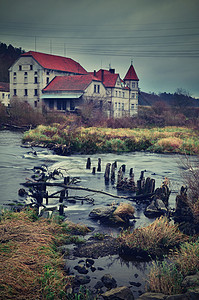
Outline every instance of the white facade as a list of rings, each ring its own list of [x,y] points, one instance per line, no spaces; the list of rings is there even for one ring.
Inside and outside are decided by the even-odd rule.
[[[42,105],[41,96],[42,98],[42,89],[56,76],[70,75],[66,72],[57,71],[53,70],[45,69],[41,66],[31,57],[21,56],[10,69],[10,98],[17,97],[23,101],[27,101],[31,106],[36,107],[41,107]]]
[[[10,93],[8,92],[0,91],[0,102],[7,107],[10,105]]]

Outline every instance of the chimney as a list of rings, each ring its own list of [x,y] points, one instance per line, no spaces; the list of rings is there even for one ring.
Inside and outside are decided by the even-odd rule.
[[[109,71],[111,74],[115,74],[115,69],[110,68]]]
[[[104,78],[104,70],[101,70],[101,80],[103,84]]]
[[[93,74],[94,72],[94,76],[96,76],[96,70],[94,70]]]

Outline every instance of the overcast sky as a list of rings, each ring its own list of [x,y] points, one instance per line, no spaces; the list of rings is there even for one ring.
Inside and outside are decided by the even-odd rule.
[[[179,87],[187,90],[192,96],[199,97],[199,0],[193,0],[33,0],[0,0],[0,42],[11,44],[16,47],[20,47],[26,51],[32,50],[70,57],[77,61],[88,71],[97,70],[101,68],[108,69],[110,64],[123,79],[132,61],[140,81],[140,89],[145,92],[175,92]]]

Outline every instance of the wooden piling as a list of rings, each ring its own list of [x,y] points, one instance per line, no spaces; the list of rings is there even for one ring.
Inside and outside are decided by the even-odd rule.
[[[65,190],[63,190],[60,192],[60,196],[59,201],[61,203],[63,203],[63,201],[65,197]]]
[[[92,174],[95,175],[96,171],[96,167],[93,167]]]
[[[62,216],[64,215],[64,205],[62,204],[60,204],[59,209],[59,215]]]
[[[109,163],[107,163],[104,176],[105,177],[105,181],[108,182],[109,180],[110,172],[110,168],[111,164]]]
[[[98,166],[97,171],[100,172],[101,172],[101,158],[98,158]]]
[[[122,168],[122,172],[125,173],[126,169],[126,165],[124,164],[120,167]]]
[[[87,160],[86,169],[90,169],[91,167],[91,159],[89,157]]]
[[[115,181],[115,164],[114,162],[111,166],[111,182],[114,183]]]

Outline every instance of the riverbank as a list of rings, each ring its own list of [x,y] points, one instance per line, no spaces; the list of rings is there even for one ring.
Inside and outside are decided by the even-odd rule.
[[[99,153],[106,153],[111,152],[115,153],[141,151],[147,151],[157,153],[174,153],[194,155],[199,155],[199,145],[198,136],[199,132],[190,128],[173,126],[161,128],[156,127],[152,128],[138,128],[132,129],[124,128],[116,129],[92,127],[87,128],[85,127],[78,127],[66,126],[55,124],[51,126],[46,126],[40,125],[35,129],[25,132],[23,139],[24,144],[28,142],[32,145],[47,147],[54,150],[57,154],[64,155],[68,155],[74,153],[84,153],[88,154]]]

